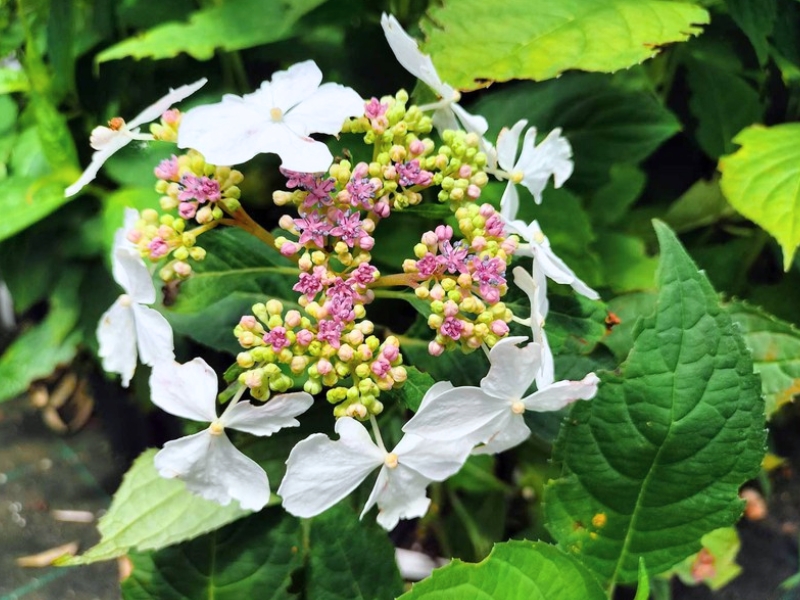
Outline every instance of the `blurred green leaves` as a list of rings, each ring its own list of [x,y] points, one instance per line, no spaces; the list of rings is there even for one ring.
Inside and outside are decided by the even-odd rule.
[[[556,77],[565,71],[573,69],[598,72],[611,72],[630,67],[654,56],[663,45],[684,40],[703,31],[701,25],[708,23],[709,16],[705,9],[690,3],[654,0],[564,0],[556,4],[543,0],[512,0],[499,3],[489,3],[478,0],[463,1],[433,7],[423,25],[429,38],[422,49],[431,55],[442,80],[459,89],[469,90],[483,87],[488,83],[513,79],[531,79],[539,81]]]
[[[193,12],[186,22],[172,22],[161,24],[138,36],[127,39],[101,52],[95,59],[99,63],[130,57],[137,59],[149,58],[157,60],[175,57],[183,51],[198,60],[209,60],[217,49],[228,51],[240,50],[286,39],[302,32],[294,27],[299,18],[326,0],[229,0],[224,2]]]

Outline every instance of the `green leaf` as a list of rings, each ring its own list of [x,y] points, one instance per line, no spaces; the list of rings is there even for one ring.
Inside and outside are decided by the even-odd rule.
[[[720,185],[727,199],[737,211],[760,226],[776,239],[782,248],[784,256],[784,268],[788,271],[800,240],[800,123],[792,123],[768,127],[754,125],[743,130],[733,140],[742,147],[736,153],[720,158],[719,168],[722,173]]]
[[[15,92],[27,92],[30,88],[28,80],[24,71],[20,69],[4,68],[0,68],[0,94],[7,94]]]
[[[164,314],[176,330],[214,348],[236,352],[239,346],[232,332],[241,317],[252,312],[252,305],[273,298],[281,300],[288,309],[296,307],[296,295],[291,289],[297,278],[298,269],[272,248],[240,229],[223,227],[202,234],[197,243],[208,251],[205,260],[192,263],[194,274],[181,285],[177,300]]]
[[[622,163],[611,166],[609,173],[610,181],[595,192],[591,197],[590,212],[593,222],[597,225],[603,225],[614,224],[628,214],[628,210],[636,201],[644,190],[647,179],[643,171],[634,166]]]
[[[784,405],[792,401],[796,395],[800,394],[800,332],[791,324],[777,318],[756,307],[743,302],[734,302],[729,305],[728,310],[734,322],[738,324],[753,358],[755,371],[761,376],[762,388],[766,404],[765,408],[768,418]]]
[[[605,282],[614,292],[619,293],[651,289],[653,285],[654,277],[658,261],[656,257],[648,256],[644,241],[637,237],[631,235],[612,232],[606,232],[594,242],[594,248],[600,256],[600,261],[603,268],[603,278]]]
[[[768,38],[772,33],[777,14],[777,5],[775,0],[725,0],[731,16],[738,26],[742,29],[749,39],[756,53],[759,64],[764,65],[769,57],[769,45]]]
[[[723,195],[719,185],[719,179],[716,177],[709,181],[700,179],[694,184],[671,205],[664,217],[664,221],[675,231],[679,233],[708,226],[735,215],[734,211]]]
[[[60,365],[69,363],[74,358],[81,340],[80,333],[75,330],[80,310],[80,302],[78,292],[82,271],[77,269],[65,273],[57,283],[50,299],[50,308],[44,320],[28,329],[16,338],[0,357],[0,402],[11,399],[24,392],[33,381],[49,376]]]
[[[760,120],[763,114],[763,109],[758,92],[737,74],[699,57],[699,59],[687,61],[687,82],[691,91],[689,105],[693,115],[697,118],[698,124],[695,134],[698,142],[703,151],[713,159],[734,151],[733,137],[744,127]]]
[[[629,89],[616,79],[594,74],[567,73],[556,81],[550,81],[539,84],[522,84],[489,94],[469,108],[497,125],[513,125],[516,120],[525,118],[542,133],[560,126],[574,151],[575,171],[567,183],[570,188],[594,193],[597,187],[608,180],[611,167],[617,164],[636,164],[651,154],[659,145],[679,131],[681,127],[675,116],[651,93]],[[549,195],[546,191],[544,203],[548,203]]]
[[[427,373],[422,372],[414,366],[405,366],[408,377],[402,387],[390,390],[388,394],[396,398],[405,405],[405,407],[415,412],[419,407],[424,396],[427,391],[436,381]]]
[[[122,583],[123,600],[196,600],[202,598],[218,600],[240,600],[245,599],[274,600],[296,598],[295,594],[289,592],[292,572],[301,567],[303,562],[301,525],[299,520],[288,515],[280,508],[268,509],[191,541],[149,554],[132,554],[133,569],[130,577]]]
[[[634,340],[634,327],[639,317],[653,314],[655,308],[656,298],[656,292],[635,292],[618,296],[612,299],[608,304],[608,310],[618,317],[620,321],[603,340],[603,344],[609,348],[618,360],[623,361],[632,348]]]
[[[423,28],[429,37],[423,48],[432,58],[442,79],[458,89],[470,90],[485,86],[486,82],[516,79],[531,79],[539,81],[556,77],[565,71],[573,69],[598,72],[611,72],[630,67],[654,56],[662,45],[686,40],[702,31],[698,25],[709,23],[709,15],[702,7],[686,3],[656,0],[563,0],[556,4],[543,0],[509,0],[499,3],[490,3],[479,0],[464,0],[432,7]]]
[[[430,577],[414,585],[412,590],[401,596],[402,600],[461,600],[467,598],[486,600],[601,600],[607,598],[590,572],[576,560],[545,542],[511,541],[495,545],[490,555],[480,563],[470,564],[455,560],[448,565],[434,571]]]
[[[639,556],[645,558],[649,574],[659,574],[700,549],[702,536],[715,529],[732,525],[742,513],[739,486],[757,473],[764,453],[764,417],[759,383],[743,340],[704,275],[699,272],[674,235],[664,224],[655,222],[661,249],[656,314],[641,319],[637,324],[633,349],[617,374],[604,374],[596,399],[575,405],[556,445],[554,457],[563,463],[563,476],[548,486],[545,501],[550,530],[561,545],[611,585],[637,581]]]
[[[78,163],[77,152],[72,135],[68,127],[65,115],[61,114],[49,99],[38,93],[31,93],[31,104],[36,121],[38,135],[41,142],[43,151],[48,163],[53,170],[66,169],[73,171],[76,179],[79,175],[77,168]]]
[[[648,600],[650,596],[650,588],[646,565],[644,558],[640,557],[639,561],[638,578],[638,582],[636,594],[633,600]]]
[[[96,58],[97,63],[129,57],[159,59],[172,58],[184,51],[197,60],[209,60],[217,49],[232,51],[266,44],[289,38],[299,33],[295,25],[302,16],[324,2],[324,0],[285,0],[281,2],[270,0],[239,0],[212,6],[192,13],[187,23],[171,22],[157,26],[143,34],[125,40],[101,52]]]
[[[61,565],[87,564],[124,555],[133,550],[141,551],[161,548],[187,540],[218,528],[246,514],[235,501],[226,506],[204,499],[189,492],[182,481],[175,479],[165,479],[158,474],[153,463],[156,450],[150,449],[140,455],[126,474],[120,487],[115,494],[108,512],[98,522],[101,541],[82,555],[62,561]],[[187,573],[182,572],[180,577],[185,577]]]
[[[0,221],[0,240],[4,240],[34,223],[45,217],[70,200],[64,197],[64,178],[52,175],[40,178],[16,176],[9,177],[3,180],[3,191],[0,195],[0,212],[4,216]]]
[[[345,504],[341,504],[311,520],[309,535],[308,571],[306,575],[306,596],[315,600],[371,600],[379,598],[394,598],[402,592],[403,586],[395,560],[394,547],[385,531],[369,518],[360,521],[356,513]]]

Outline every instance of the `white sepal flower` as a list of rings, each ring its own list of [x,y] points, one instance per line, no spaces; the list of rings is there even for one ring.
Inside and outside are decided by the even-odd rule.
[[[521,244],[515,252],[516,256],[529,256],[534,258],[533,267],[534,280],[537,276],[537,270],[557,283],[569,285],[578,293],[592,300],[599,299],[599,294],[583,282],[552,250],[548,239],[543,233],[541,228],[536,220],[528,224],[520,220],[510,221],[506,220],[506,226],[509,233],[519,235],[528,244]]]
[[[416,40],[407,34],[394,16],[384,13],[380,20],[387,40],[398,62],[410,73],[430,87],[441,98],[441,103],[437,103],[432,122],[439,132],[459,129],[459,123],[464,130],[483,136],[489,128],[485,118],[479,115],[472,115],[457,104],[461,96],[459,92],[441,80],[429,55],[424,54],[420,51]]]
[[[536,373],[535,380],[538,390],[548,386],[554,382],[554,359],[544,327],[549,308],[549,304],[546,294],[546,276],[539,270],[534,270],[533,275],[517,265],[513,270],[514,282],[529,298],[531,306],[531,314],[527,321],[532,330],[533,341],[541,345],[541,355],[540,366]]]
[[[362,513],[362,517],[373,505],[378,504],[377,522],[387,530],[393,529],[399,520],[423,516],[431,503],[424,490],[431,481],[442,481],[458,471],[468,456],[471,446],[457,439],[447,444],[435,444],[413,435],[406,435],[391,453],[374,443],[365,427],[355,419],[344,417],[337,420],[335,430],[341,439],[333,441],[323,434],[313,434],[293,447],[287,462],[287,470],[278,492],[287,511],[298,517],[311,517],[321,513],[348,495],[375,469],[381,467],[378,477]]]
[[[334,158],[325,144],[308,137],[312,133],[338,134],[347,118],[364,114],[364,101],[354,90],[335,83],[321,84],[322,73],[315,63],[310,60],[293,65],[287,70],[274,73],[272,81],[264,81],[256,92],[242,96],[225,95],[220,103],[193,108],[183,115],[178,133],[178,147],[199,150],[208,162],[223,165],[233,165],[245,162],[260,153],[274,153],[279,155],[285,169],[302,172],[324,172],[331,164]]]
[[[140,132],[140,126],[153,121],[159,117],[174,104],[191,95],[206,83],[207,79],[203,78],[192,84],[185,85],[173,90],[159,100],[148,107],[127,123],[123,121],[114,129],[104,126],[98,126],[91,132],[90,141],[91,147],[95,149],[90,164],[75,183],[69,186],[65,191],[65,197],[69,197],[77,193],[86,185],[94,179],[102,165],[116,152],[134,140],[148,141],[153,139],[151,135]]]
[[[172,329],[166,319],[157,311],[147,306],[156,301],[156,292],[150,273],[135,246],[125,238],[126,234],[133,226],[138,218],[138,211],[126,208],[124,226],[116,231],[112,255],[112,271],[115,280],[125,291],[101,317],[96,332],[99,344],[99,353],[105,371],[121,374],[123,387],[127,387],[135,371],[138,356],[142,363],[152,366],[159,362],[170,361],[174,358]]]
[[[599,379],[592,372],[581,381],[562,381],[554,383],[526,396],[526,392],[532,383],[541,359],[541,346],[534,342],[520,348],[516,345],[528,338],[510,337],[498,341],[489,353],[491,368],[478,387],[464,386],[442,391],[427,402],[403,428],[404,431],[433,441],[446,442],[457,440],[467,440],[474,444],[484,443],[472,453],[497,453],[512,448],[525,440],[532,433],[524,421],[523,413],[527,410],[542,412],[558,410],[577,400],[589,400],[596,394]]]
[[[498,165],[505,172],[498,175],[509,180],[501,200],[501,216],[510,221],[516,219],[519,206],[519,197],[515,184],[522,184],[532,193],[536,204],[541,204],[543,191],[551,175],[555,185],[558,189],[569,178],[573,171],[572,150],[568,140],[561,136],[560,128],[553,129],[537,147],[536,142],[536,127],[531,127],[526,131],[522,144],[522,151],[515,161],[521,133],[528,121],[523,119],[517,122],[511,129],[505,128],[499,134],[496,148]]]
[[[154,367],[150,382],[153,403],[171,414],[191,420],[210,423],[209,427],[201,432],[166,443],[155,457],[155,466],[161,476],[167,478],[178,478],[184,481],[188,490],[204,498],[226,506],[234,498],[243,509],[258,511],[268,503],[270,493],[267,475],[259,465],[239,451],[227,437],[225,429],[230,428],[260,436],[268,436],[285,427],[295,427],[299,425],[295,417],[305,412],[313,403],[312,397],[304,391],[273,396],[265,405],[255,406],[246,401],[239,401],[239,394],[233,399],[221,416],[217,417],[217,376],[201,357],[195,359],[182,365],[175,363],[159,363]]]

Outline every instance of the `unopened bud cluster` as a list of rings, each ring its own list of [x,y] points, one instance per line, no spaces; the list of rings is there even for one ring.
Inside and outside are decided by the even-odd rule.
[[[283,303],[273,299],[253,306],[253,314],[242,317],[234,332],[244,351],[237,356],[237,363],[244,370],[239,376],[239,382],[247,386],[253,397],[266,401],[272,392],[283,392],[295,386],[295,380],[305,379],[303,390],[315,395],[327,388],[327,399],[334,405],[335,416],[350,416],[362,419],[382,411],[384,406],[378,399],[380,393],[402,384],[406,378],[397,338],[391,335],[381,342],[373,333],[373,323],[363,318],[365,312],[359,297],[364,288],[357,281],[357,276],[344,280],[336,276],[325,282],[326,292],[316,301],[305,293],[301,297],[302,311],[294,310],[284,311]]]
[[[455,215],[463,238],[453,242],[454,232],[450,226],[440,225],[433,231],[426,232],[414,249],[416,259],[407,259],[403,265],[404,272],[415,275],[419,284],[414,291],[417,297],[430,302],[431,314],[428,319],[429,326],[436,331],[435,339],[429,343],[429,352],[435,356],[457,345],[467,352],[473,350],[485,343],[490,347],[509,332],[508,324],[514,316],[500,299],[507,292],[506,268],[518,243],[515,236],[505,237],[502,219],[492,206],[471,204],[458,208]]]
[[[197,237],[217,224],[226,214],[230,214],[239,209],[240,190],[238,185],[243,179],[242,173],[229,167],[220,167],[206,163],[202,155],[193,149],[180,156],[174,155],[161,161],[154,171],[157,181],[155,188],[161,196],[160,201],[161,213],[153,209],[143,210],[141,220],[128,235],[128,239],[138,247],[143,257],[153,262],[169,257],[169,261],[160,269],[159,274],[162,280],[184,279],[192,273],[191,261],[202,261],[205,257],[205,250],[197,244]],[[151,131],[156,138],[166,141],[175,141],[180,120],[180,112],[174,109],[165,112],[160,123],[151,126]]]

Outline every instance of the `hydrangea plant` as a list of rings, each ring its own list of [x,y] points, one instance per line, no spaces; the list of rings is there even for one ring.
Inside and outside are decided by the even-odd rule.
[[[447,5],[431,9],[424,52],[393,15],[383,13],[378,21],[396,63],[380,65],[384,75],[416,81],[416,89],[392,87],[368,94],[334,80],[342,74],[323,58],[278,63],[266,82],[222,96],[212,74],[175,88],[128,122],[118,117],[91,130],[88,167],[58,188],[59,202],[90,191],[106,160],[110,172],[157,155],[138,182],[144,201],[115,196],[111,274],[124,293],[102,315],[95,334],[102,369],[183,422],[184,434],[142,454],[127,475],[100,527],[100,544],[60,564],[80,564],[129,554],[134,571],[122,588],[127,598],[252,597],[270,588],[278,597],[389,598],[402,595],[404,579],[421,579],[403,597],[612,598],[619,585],[636,585],[643,599],[657,576],[703,558],[698,580],[716,576],[713,551],[705,541],[730,529],[742,512],[738,488],[757,473],[764,450],[764,407],[745,341],[711,286],[667,225],[655,220],[651,240],[660,247],[659,266],[617,234],[596,234],[613,249],[598,265],[563,241],[591,237],[577,199],[562,187],[590,190],[594,220],[612,224],[632,192],[614,179],[616,156],[606,157],[608,176],[578,158],[582,137],[566,111],[548,114],[548,96],[539,97],[541,122],[496,105],[479,87],[512,79],[546,79],[568,69],[612,72],[649,58],[652,49],[698,34],[709,13],[693,4],[647,0],[648,19],[636,12],[633,0],[614,0],[601,8],[586,0],[566,1],[560,18],[542,5],[542,21],[523,28],[529,37],[491,35],[520,3],[489,13],[472,1],[464,14]],[[234,3],[223,3],[197,17],[209,33],[208,45],[232,51],[249,46],[226,29]],[[156,29],[127,48],[109,47],[97,60],[158,55],[168,36]],[[622,321],[609,306],[619,291],[639,290],[647,276],[647,309]],[[613,278],[621,257],[635,261],[635,284]],[[476,44],[479,13],[487,24],[485,49]],[[522,505],[513,527],[498,512]],[[733,155],[722,172],[729,186],[738,162]],[[570,55],[578,36],[594,51]],[[189,46],[202,58],[208,49],[195,37]],[[178,567],[188,556],[200,579]],[[614,139],[595,154],[615,154]],[[246,29],[247,11],[233,19]]]

